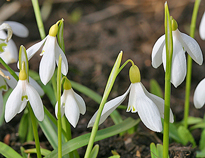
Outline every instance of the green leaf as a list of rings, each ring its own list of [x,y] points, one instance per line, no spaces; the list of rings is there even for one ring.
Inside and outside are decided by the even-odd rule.
[[[136,125],[138,122],[135,120],[131,118],[128,118],[121,123],[98,131],[96,136],[95,141],[98,141],[112,136],[120,133],[127,130],[132,127]],[[90,133],[80,136],[75,138],[69,141],[62,145],[62,155],[64,155],[70,152],[83,146],[87,145],[90,137]],[[46,158],[52,158],[57,157],[58,153],[57,154],[57,149],[54,149],[50,154],[45,157]]]
[[[28,156],[24,151],[26,150],[22,147],[20,147],[21,153],[23,157],[24,158],[28,158]]]
[[[163,145],[161,144],[157,144],[158,158],[163,158]]]
[[[47,115],[45,113],[44,120],[40,122],[39,120],[39,124],[43,132],[51,145],[55,150],[58,146],[58,141],[57,128],[54,128],[49,119]]]
[[[191,131],[198,128],[205,128],[205,122],[200,122],[202,123],[199,123],[191,127],[190,126],[190,131]]]
[[[157,82],[156,80],[152,79],[150,81],[150,92],[155,95],[159,97],[163,98],[163,93],[161,88]]]
[[[58,31],[57,35],[58,43],[60,47],[63,51],[65,53],[64,36],[63,38],[64,24],[63,20],[64,22],[63,18],[61,21],[60,19],[59,28],[58,26]]]
[[[181,137],[181,142],[184,146],[185,145],[189,142],[193,144],[193,147],[197,146],[196,145],[195,141],[192,135],[187,128],[183,127],[185,126],[181,126],[178,128],[178,132],[180,139]]]
[[[114,156],[110,156],[109,158],[120,158],[120,155],[112,155]]]
[[[205,156],[205,149],[201,150],[203,151],[197,151],[196,153],[196,157],[199,158],[204,158]]]
[[[201,150],[205,149],[205,129],[202,130],[204,131],[202,131],[200,140],[199,145],[199,149]]]
[[[150,148],[151,158],[159,158],[157,149],[154,143],[153,142],[150,144]]]
[[[0,153],[4,156],[10,158],[15,158],[13,157],[18,158],[24,158],[9,146],[5,144],[2,142],[0,142]]]
[[[29,124],[28,126],[29,121],[30,117],[29,119],[28,111],[25,110],[23,115],[20,121],[18,132],[20,141],[21,143],[25,142],[28,130]]]
[[[93,148],[90,154],[90,158],[97,158],[97,157],[99,150],[99,145],[97,143]]]
[[[41,153],[44,157],[45,156],[51,153],[51,151],[46,149],[41,148],[40,151],[41,149]],[[32,148],[34,149],[28,149],[23,152],[27,153],[36,153],[36,148]]]
[[[7,89],[9,90],[4,94],[3,98],[3,102],[4,108],[3,106],[3,111],[0,112],[1,113],[2,112],[0,119],[0,127],[4,121],[5,108],[6,102],[13,89],[9,88],[11,89]]]
[[[203,122],[203,119],[198,117],[193,117],[189,116],[187,121],[188,125],[190,125],[199,123]]]

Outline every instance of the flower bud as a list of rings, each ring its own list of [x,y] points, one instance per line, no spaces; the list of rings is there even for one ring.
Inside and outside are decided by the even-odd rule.
[[[175,19],[172,18],[172,31],[174,31],[178,29],[178,25]]]
[[[55,37],[57,35],[58,31],[58,23],[57,23],[52,26],[51,27],[49,31],[49,35]]]
[[[25,62],[23,62],[22,65],[22,69],[20,71],[19,76],[19,80],[26,80],[27,78],[27,76],[25,68]]]
[[[141,77],[139,69],[136,65],[132,65],[129,71],[129,75],[131,83],[136,83],[141,81]]]
[[[68,90],[72,88],[71,83],[67,78],[66,78],[64,82],[63,88],[65,89],[63,90]]]

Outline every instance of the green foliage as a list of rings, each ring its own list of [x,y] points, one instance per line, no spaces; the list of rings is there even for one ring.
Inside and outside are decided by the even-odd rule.
[[[99,145],[97,143],[93,148],[90,154],[90,158],[97,158],[97,157],[99,150]]]
[[[178,132],[179,136],[181,139],[180,139],[182,144],[185,145],[189,142],[192,143],[193,147],[197,146],[196,145],[195,141],[192,135],[188,129],[183,126],[181,126],[178,128]]]
[[[96,136],[95,141],[98,141],[112,136],[120,133],[127,130],[132,127],[136,125],[139,122],[135,122],[137,121],[131,118],[129,118],[116,125],[98,131]],[[62,155],[64,155],[70,152],[83,146],[87,145],[90,137],[90,133],[77,137],[67,142],[62,145]],[[48,156],[47,154],[45,158],[50,158],[57,157],[57,149],[54,149]]]
[[[157,82],[156,80],[152,79],[150,81],[150,92],[155,95],[159,97],[163,98],[163,92],[161,88]]]
[[[14,150],[9,146],[5,144],[2,142],[0,142],[0,153],[4,156],[10,158],[14,158],[12,157],[18,158],[22,158],[22,156],[20,155]]]
[[[161,144],[157,144],[156,147],[154,143],[151,143],[150,146],[151,158],[163,158],[163,145]]]

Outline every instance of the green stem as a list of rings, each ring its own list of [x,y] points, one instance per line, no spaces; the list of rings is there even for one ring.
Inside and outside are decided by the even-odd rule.
[[[191,82],[192,66],[192,59],[189,54],[187,57],[187,69],[186,86],[185,99],[184,116],[184,127],[186,128],[188,127],[188,123],[186,122],[188,122],[189,110],[189,104],[190,94]],[[195,3],[193,11],[191,23],[190,30],[190,35],[193,39],[194,38],[195,32],[196,22],[198,10],[200,3],[201,0],[196,0]]]
[[[102,98],[98,111],[94,125],[92,129],[92,130],[89,141],[84,158],[90,158],[90,155],[94,142],[98,128],[99,123],[101,115],[102,112],[105,104],[112,88],[116,79],[116,78],[119,73],[119,69],[122,57],[122,51],[118,56],[118,57],[115,63],[108,79],[108,81]]]
[[[132,65],[134,65],[134,62],[130,59],[129,59],[119,68],[118,75],[120,73],[123,68],[127,65],[127,63],[131,62]]]
[[[58,119],[58,158],[62,158],[62,135],[61,137],[62,132],[62,128],[61,113],[61,106],[60,108],[61,102],[61,66],[62,58],[60,54],[59,59],[59,61],[57,75],[57,93],[58,109],[57,117]]]
[[[42,40],[43,39],[46,37],[44,27],[42,20],[42,19],[39,6],[38,0],[32,0],[32,2],[34,10],[37,23],[39,31],[39,32]]]
[[[32,123],[33,128],[33,132],[35,140],[36,149],[37,153],[37,158],[41,158],[42,156],[41,157],[40,144],[38,134],[37,126],[37,122],[33,112],[31,108],[30,104],[28,104],[28,108],[30,115]]]
[[[1,57],[0,58],[0,62],[9,72],[18,82],[19,79],[15,72],[7,65]]]
[[[171,81],[170,83],[171,77],[171,71],[172,61],[173,47],[172,30],[170,17],[169,13],[168,6],[169,5],[165,4],[165,35],[166,53],[166,64],[165,81],[165,100],[164,117],[164,123],[163,140],[163,158],[168,158],[169,144],[169,124],[170,108],[170,104],[171,86]]]

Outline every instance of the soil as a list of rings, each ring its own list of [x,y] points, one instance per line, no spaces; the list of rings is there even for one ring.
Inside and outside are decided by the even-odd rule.
[[[122,49],[124,53],[122,63],[131,58],[139,68],[141,72],[142,83],[149,91],[149,83],[152,78],[158,82],[162,89],[164,88],[164,71],[162,65],[158,69],[154,69],[151,64],[151,54],[153,45],[160,36],[164,34],[164,1],[160,0],[113,0],[109,1],[95,0],[76,1],[72,0],[53,0],[52,8],[44,22],[46,33],[48,32],[50,26],[60,19],[64,18],[64,34],[66,54],[69,64],[69,72],[67,76],[70,79],[86,86],[102,95],[108,77],[115,60],[118,54]],[[151,142],[158,143],[162,143],[162,134],[149,131],[141,122],[134,134],[127,134],[121,137],[117,135],[98,142],[100,149],[98,156],[100,158],[105,158],[112,155],[112,151],[116,151],[123,158],[146,158],[150,157],[150,150],[149,146]],[[29,30],[29,37],[26,38],[12,37],[18,48],[22,44],[27,48],[40,40],[40,38],[31,1],[25,0],[18,1],[12,0],[10,1],[0,1],[0,21],[18,21],[25,25]],[[175,18],[178,23],[180,31],[189,34],[189,30],[194,2],[193,0],[170,0],[168,3],[171,15]],[[8,144],[17,151],[20,152],[20,146],[27,148],[34,148],[34,142],[20,143],[17,132],[19,123],[22,113],[16,116],[11,122],[3,124],[0,128],[0,140]],[[183,113],[185,90],[185,80],[177,89],[172,86],[171,107],[175,116],[175,122],[183,120]],[[196,86],[205,76],[205,65],[200,66],[193,62],[193,67],[191,91],[190,104],[190,116],[199,117],[203,117],[205,109],[197,110],[193,107],[193,94]],[[96,103],[84,95],[79,93],[85,99],[87,107],[86,115],[80,117],[80,120],[76,128],[72,128],[73,138],[90,131],[86,126],[88,122],[98,107]],[[194,158],[198,149],[193,147],[189,144],[185,146],[171,141],[169,150],[170,154],[170,158],[183,158],[185,157]],[[124,93],[128,87],[130,83],[128,75],[129,66],[126,66],[118,77],[109,99],[113,98]],[[198,31],[200,20],[204,12],[205,1],[201,1],[196,26],[195,38],[203,51],[205,51],[205,43],[200,39]],[[38,72],[40,57],[38,53],[29,61],[30,69]],[[41,130],[39,129],[41,146],[47,149],[52,149]],[[124,118],[129,117],[138,118],[137,114],[126,113],[125,110],[118,110]],[[14,4],[15,4],[16,12],[14,8],[10,16],[8,13],[3,14],[3,10]],[[114,125],[110,117],[99,128],[105,128]],[[201,131],[197,130],[193,134],[197,144],[199,142]],[[43,101],[48,108],[51,104],[44,95]],[[81,157],[83,157],[86,147],[82,147],[79,151]],[[15,63],[10,66],[17,71]],[[41,8],[45,1],[39,1]],[[52,2],[47,0],[48,4]],[[74,19],[73,13],[76,15]],[[127,101],[123,104],[127,105]]]

